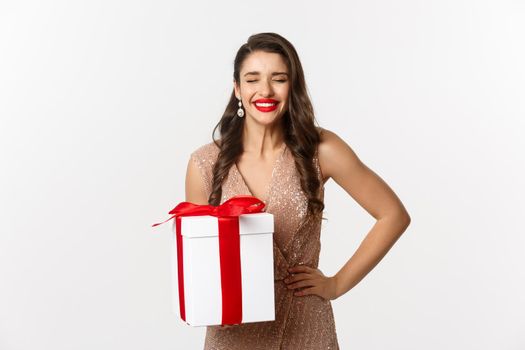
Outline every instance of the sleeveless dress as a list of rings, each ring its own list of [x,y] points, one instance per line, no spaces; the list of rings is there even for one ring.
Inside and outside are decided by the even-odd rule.
[[[307,206],[307,199],[300,186],[300,178],[295,166],[294,159],[284,142],[278,157],[274,164],[271,179],[266,191],[265,202],[265,211],[274,214],[274,257],[275,321],[247,323],[228,327],[214,326],[207,326],[203,350],[304,350],[339,349],[331,302],[316,295],[294,296],[294,289],[288,289],[284,280],[289,274],[287,268],[301,264],[317,268],[320,254],[320,237],[322,213],[305,221]],[[210,195],[212,183],[212,169],[220,150],[212,141],[196,149],[190,157],[198,166],[205,185],[206,196]],[[246,184],[237,166],[233,164],[222,187],[221,203],[233,196],[243,194],[253,195]],[[323,184],[322,175],[316,153],[313,160],[317,174]],[[322,186],[320,196],[324,199],[324,186]]]

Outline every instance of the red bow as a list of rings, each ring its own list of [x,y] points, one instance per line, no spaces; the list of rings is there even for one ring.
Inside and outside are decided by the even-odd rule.
[[[152,228],[176,217],[177,254],[179,298],[180,316],[186,322],[185,309],[182,249],[181,216],[198,216],[209,215],[218,217],[219,233],[219,245],[221,276],[222,302],[222,324],[238,324],[242,322],[242,294],[240,248],[239,225],[239,216],[243,214],[262,212],[265,206],[264,202],[253,196],[245,195],[240,195],[230,198],[219,206],[205,205],[199,205],[188,202],[181,202],[168,213],[174,215],[161,223],[152,224]]]
[[[152,227],[162,224],[170,220],[174,217],[191,216],[198,216],[209,215],[219,217],[237,217],[241,214],[262,212],[265,206],[264,202],[253,196],[247,195],[237,195],[227,200],[219,206],[205,205],[200,205],[189,202],[181,202],[168,213],[174,215],[161,223],[152,224]]]

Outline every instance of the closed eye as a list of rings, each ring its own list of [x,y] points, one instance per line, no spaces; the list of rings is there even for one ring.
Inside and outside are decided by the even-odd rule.
[[[286,80],[273,80],[278,82],[282,82],[281,83],[288,81]],[[258,80],[247,80],[246,82],[250,83],[251,82],[255,82]]]

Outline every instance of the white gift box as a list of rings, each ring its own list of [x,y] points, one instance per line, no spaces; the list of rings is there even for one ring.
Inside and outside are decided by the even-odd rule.
[[[186,323],[192,326],[220,325],[222,318],[222,299],[218,217],[205,215],[201,216],[185,216],[180,218],[181,222],[182,250],[185,319]],[[274,218],[272,214],[264,212],[244,214],[239,216],[240,260],[241,266],[242,300],[242,323],[269,321],[275,321],[273,244]],[[176,227],[173,223],[172,270],[173,309],[175,313],[179,314],[177,246]]]

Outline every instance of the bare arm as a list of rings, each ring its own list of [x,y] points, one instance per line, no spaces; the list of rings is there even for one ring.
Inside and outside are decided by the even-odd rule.
[[[322,141],[319,147],[319,160],[325,181],[331,178],[339,185],[362,207],[377,220],[356,251],[348,261],[337,273],[334,277],[335,283],[335,298],[344,294],[360,282],[382,259],[410,224],[411,218],[400,200],[390,187],[375,173],[362,162],[348,144],[331,131],[323,129],[321,136]]]

